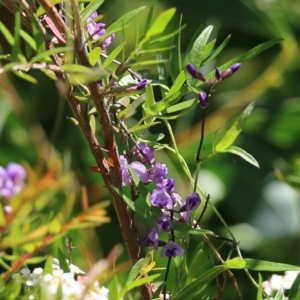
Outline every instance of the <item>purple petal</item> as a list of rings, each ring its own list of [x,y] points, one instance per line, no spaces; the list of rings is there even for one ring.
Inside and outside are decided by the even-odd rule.
[[[174,256],[172,257],[178,256],[182,256],[184,253],[184,249],[176,243],[173,241],[169,241],[163,248],[161,253],[161,257],[169,257]]]

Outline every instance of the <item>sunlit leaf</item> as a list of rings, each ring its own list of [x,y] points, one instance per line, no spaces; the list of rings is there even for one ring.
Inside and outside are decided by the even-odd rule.
[[[203,30],[199,36],[195,41],[192,48],[188,58],[188,63],[191,63],[196,69],[200,68],[202,59],[202,55],[212,30],[213,30],[213,26],[209,26]],[[190,86],[194,86],[196,83],[196,81],[185,69],[186,73],[186,78],[187,84]]]
[[[203,62],[203,59],[207,57],[209,55],[213,48],[216,42],[216,39],[213,40],[207,44],[205,46],[203,50],[201,59]]]
[[[99,47],[95,47],[88,55],[89,63],[92,65],[90,66],[95,66],[99,59],[101,54],[101,48]]]
[[[118,45],[118,46],[114,48],[108,56],[103,63],[103,67],[105,68],[109,66],[111,63],[117,56],[122,50],[125,46],[126,42],[124,42]]]
[[[232,145],[232,144],[241,132],[254,107],[254,102],[251,102],[237,119],[231,127],[226,133],[225,135],[216,146],[215,149],[217,152],[222,151],[226,149],[230,146]]]
[[[259,164],[254,157],[243,149],[235,146],[230,146],[223,150],[218,152],[229,152],[239,156],[245,160],[246,161],[255,166],[259,168]]]
[[[104,0],[92,0],[85,8],[81,13],[81,20],[83,24],[90,16],[93,12],[97,11],[98,8],[103,4]]]
[[[68,51],[72,51],[74,49],[71,47],[55,47],[57,48],[50,49],[46,51],[44,51],[40,53],[33,57],[30,61],[30,63],[34,63],[37,62],[42,61],[50,56],[54,54],[65,53]],[[53,61],[50,59],[49,57],[49,61]]]
[[[143,264],[144,260],[144,258],[143,258],[139,260],[135,263],[135,264],[131,269],[126,282],[125,286],[133,282],[135,279],[139,274]]]
[[[150,122],[145,124],[134,126],[129,129],[129,132],[136,132],[144,129],[149,128],[153,126],[162,123],[158,121],[156,122]]]
[[[161,13],[155,20],[152,24],[150,28],[147,32],[146,34],[146,38],[149,38],[156,35],[160,34],[164,32],[167,26],[175,14],[176,10],[175,8],[171,8]]]

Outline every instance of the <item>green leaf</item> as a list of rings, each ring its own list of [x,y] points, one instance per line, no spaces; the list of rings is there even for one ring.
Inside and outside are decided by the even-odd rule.
[[[167,113],[173,113],[178,111],[182,111],[186,109],[193,109],[197,104],[198,106],[199,100],[195,98],[195,99],[188,100],[172,106],[168,107],[165,111]]]
[[[244,159],[244,160],[257,167],[258,168],[259,168],[259,164],[253,156],[241,148],[234,146],[230,146],[224,150],[218,152],[229,152],[239,156]]]
[[[135,279],[139,274],[143,264],[144,258],[141,259],[135,263],[135,264],[131,269],[126,282],[125,286],[126,286],[134,281]]]
[[[142,197],[146,198],[148,191],[145,186],[144,183],[141,182],[136,172],[132,169],[130,165],[127,165],[127,167],[131,175],[133,181],[135,185],[138,189]]]
[[[105,60],[103,63],[103,67],[105,68],[109,66],[111,63],[117,56],[122,50],[125,46],[126,42],[124,42],[122,43],[115,48],[114,49]]]
[[[235,258],[228,260],[224,262],[224,268],[227,269],[233,268],[234,269],[245,269],[246,263],[243,259],[239,257],[235,257]]]
[[[93,12],[94,12],[103,4],[104,0],[92,0],[87,6],[81,13],[81,20],[83,24],[90,16]]]
[[[135,203],[123,193],[116,188],[114,187],[112,187],[123,199],[131,210],[134,211],[136,211]]]
[[[202,264],[203,252],[203,243],[199,243],[199,245],[196,250],[192,257],[188,266],[187,279],[187,284],[193,281],[193,279],[197,277],[197,274]]]
[[[82,65],[72,64],[65,64],[61,66],[61,68],[62,70],[67,72],[70,73],[77,73],[90,74],[92,73],[92,69]]]
[[[114,276],[112,280],[109,285],[109,292],[108,299],[110,300],[114,300],[118,299],[118,292],[119,294],[118,289],[119,284],[118,281],[117,276]]]
[[[101,54],[101,48],[99,47],[95,47],[88,55],[89,63],[92,65],[90,66],[95,66],[99,59]]]
[[[148,31],[153,23],[154,15],[157,2],[158,1],[154,0],[151,5],[147,18],[145,28],[144,37]]]
[[[14,43],[12,48],[11,59],[13,61],[17,61],[18,56],[20,53],[20,40],[21,20],[21,16],[22,8],[21,6],[15,14],[14,35]]]
[[[260,273],[257,275],[259,275],[258,284],[258,288],[257,293],[256,300],[263,300],[262,294],[263,294],[262,282],[262,278]]]
[[[195,296],[201,292],[201,287],[208,283],[215,278],[221,273],[225,270],[224,269],[223,265],[219,265],[221,266],[216,266],[207,271],[198,278],[193,281],[180,290],[178,292],[172,299],[172,300],[176,300],[191,299]]]
[[[12,73],[16,74],[15,75],[31,83],[37,84],[35,83],[37,83],[37,80],[32,76],[26,73],[19,71],[17,71]]]
[[[205,65],[206,64],[212,60],[220,54],[227,44],[229,42],[231,35],[230,35],[220,44],[222,45],[219,45],[215,51],[205,58],[203,60],[201,63],[201,65]]]
[[[27,46],[28,44],[32,49],[32,50],[36,51],[36,44],[33,38],[25,31],[21,29],[20,32],[21,37],[25,40]]]
[[[149,39],[154,36],[160,34],[162,34],[165,30],[167,26],[173,17],[176,11],[176,9],[175,8],[171,8],[167,10],[160,14],[152,24],[150,28],[147,32],[145,38],[145,39]]]
[[[70,271],[69,265],[67,263],[66,258],[64,254],[60,248],[58,248],[58,252],[59,262],[60,269],[62,269],[65,273],[69,273]]]
[[[289,290],[288,300],[299,300],[300,298],[300,274],[299,272],[291,287],[290,292]]]
[[[45,263],[43,270],[43,274],[52,274],[53,264],[53,258],[52,256],[48,256],[48,257]]]
[[[288,264],[277,263],[273,262],[254,259],[243,259],[239,257],[237,257],[232,259],[225,261],[224,266],[225,268],[240,269],[246,269],[256,271],[268,271],[272,272],[291,271],[300,271],[300,267]]]
[[[172,223],[171,221],[172,226],[172,230],[173,229],[180,232],[185,233],[196,235],[210,234],[214,233],[212,231],[203,229],[197,229],[191,228],[191,226],[187,224],[179,222],[177,222],[173,221]]]
[[[248,118],[252,112],[254,106],[254,102],[251,102],[237,119],[231,127],[226,133],[225,135],[217,145],[216,145],[215,149],[217,152],[222,151],[228,148],[235,140],[242,130]]]
[[[50,56],[54,54],[65,53],[68,51],[73,51],[73,48],[71,47],[59,47],[55,48],[45,51],[42,52],[37,55],[30,60],[30,63],[33,63],[41,61]],[[49,59],[51,60],[50,57]]]
[[[182,86],[178,91],[170,96],[165,98],[158,102],[154,105],[150,107],[145,108],[147,115],[151,115],[155,116],[159,114],[161,112],[165,110],[173,103],[175,103],[179,101],[183,95],[185,95],[188,90],[187,86]]]
[[[202,59],[202,55],[206,44],[213,28],[213,26],[209,26],[203,30],[199,36],[195,41],[191,50],[190,55],[189,53],[188,63],[192,63],[193,65],[196,69],[200,68]],[[197,82],[185,69],[186,75],[186,80],[188,85],[191,86],[195,86]]]
[[[142,94],[133,101],[128,107],[128,109],[125,114],[124,117],[126,119],[135,115],[137,111],[140,106],[141,105],[145,102],[145,98],[146,98],[145,94]]]
[[[156,64],[165,63],[169,61],[166,59],[163,59],[159,60],[154,60],[144,61],[136,62],[128,65],[131,67],[135,67],[146,66]]]
[[[284,300],[285,299],[284,296],[284,289],[281,287],[276,294],[274,298],[274,300]]]
[[[203,30],[204,28],[204,27],[202,24],[193,35],[193,36],[190,40],[187,48],[185,52],[183,63],[184,68],[185,67],[189,61],[189,55],[192,50],[194,43]]]
[[[207,44],[205,46],[203,50],[202,56],[201,57],[201,61],[203,61],[203,59],[207,57],[211,52],[216,42],[216,39],[213,40]]]
[[[143,7],[138,8],[127,13],[120,18],[112,24],[106,29],[106,31],[109,35],[117,31],[122,29],[127,22],[139,13],[147,7],[145,6],[141,6]]]
[[[37,54],[39,54],[46,51],[45,43],[44,39],[43,34],[41,31],[41,29],[35,15],[32,13],[30,13],[31,22],[33,35],[36,45],[36,50]]]
[[[90,115],[90,117],[89,124],[93,133],[95,134],[96,130],[96,120],[94,115]]]
[[[14,38],[10,31],[7,28],[0,20],[0,31],[7,41],[11,46],[14,44]]]
[[[130,128],[129,131],[130,132],[135,132],[145,129],[149,128],[153,126],[162,123],[158,121],[156,122],[151,122],[144,124],[140,125],[136,125]]]
[[[120,292],[118,296],[118,299],[122,299],[127,292],[135,288],[148,283],[152,281],[160,276],[160,274],[154,274],[156,275],[152,275],[138,279],[134,281],[130,284],[125,286]]]

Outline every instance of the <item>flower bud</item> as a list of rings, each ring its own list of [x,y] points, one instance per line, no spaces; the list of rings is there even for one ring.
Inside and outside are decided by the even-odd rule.
[[[241,64],[242,63],[236,63],[234,64],[229,68],[224,71],[221,76],[222,79],[228,78],[229,77],[240,68]]]
[[[189,65],[188,63],[186,67],[187,69],[187,70],[192,77],[196,79],[200,80],[204,82],[206,81],[206,79],[202,73],[198,72],[194,66],[192,65],[194,64],[189,63]]]
[[[206,108],[208,106],[209,102],[208,103],[208,98],[207,94],[201,91],[199,93],[199,101],[202,108]]]
[[[215,73],[215,79],[218,81],[222,80],[221,79],[222,72],[221,71],[218,66],[217,68],[216,66]]]

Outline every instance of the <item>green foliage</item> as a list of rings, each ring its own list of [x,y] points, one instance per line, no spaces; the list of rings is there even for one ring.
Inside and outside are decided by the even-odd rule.
[[[219,88],[227,78],[217,78],[215,68],[211,66],[225,51],[230,39],[230,34],[219,45],[216,39],[211,40],[214,26],[200,27],[190,40],[184,54],[181,50],[183,23],[181,18],[176,29],[171,29],[176,11],[174,7],[156,14],[156,0],[151,4],[142,36],[136,36],[134,48],[125,38],[125,31],[139,25],[137,18],[144,13],[145,6],[129,11],[108,26],[105,33],[95,39],[86,27],[89,16],[102,5],[104,1],[92,1],[85,5],[81,3],[75,6],[73,1],[65,12],[66,24],[72,26],[65,32],[59,32],[58,25],[50,11],[46,17],[53,22],[51,30],[60,34],[51,33],[39,17],[45,13],[44,6],[24,11],[22,5],[15,13],[13,34],[4,23],[0,22],[1,35],[11,47],[9,52],[0,54],[6,60],[0,70],[1,79],[0,88],[1,101],[7,98],[17,102],[21,88],[14,89],[10,72],[23,80],[24,86],[34,83],[37,90],[41,84],[41,77],[33,70],[41,70],[55,82],[58,93],[66,98],[74,114],[69,120],[75,125],[66,136],[77,136],[80,127],[89,146],[89,152],[76,149],[77,152],[91,153],[97,164],[91,168],[102,175],[105,185],[104,193],[116,201],[121,199],[121,203],[114,202],[119,222],[126,217],[129,228],[120,227],[127,243],[137,243],[136,229],[153,226],[163,212],[157,207],[151,207],[149,200],[154,183],[142,183],[137,173],[128,165],[132,183],[130,187],[122,186],[119,154],[126,153],[130,161],[135,159],[129,152],[140,140],[158,150],[169,151],[170,157],[161,156],[167,161],[176,160],[172,171],[181,170],[177,181],[181,181],[182,197],[193,191],[201,193],[202,205],[192,216],[190,223],[179,222],[182,211],[167,211],[172,219],[172,233],[167,237],[179,241],[184,249],[184,258],[168,259],[175,264],[174,271],[168,262],[165,279],[157,266],[163,261],[151,252],[144,258],[137,260],[138,253],[129,255],[134,263],[126,277],[115,265],[115,259],[119,256],[114,253],[103,260],[95,275],[92,268],[86,286],[87,291],[97,279],[106,278],[110,289],[108,299],[134,298],[134,291],[157,280],[164,281],[154,294],[154,298],[168,289],[173,289],[172,299],[196,299],[201,296],[208,298],[217,281],[218,291],[222,294],[221,274],[234,278],[230,270],[242,269],[258,289],[256,299],[263,299],[263,280],[260,273],[257,285],[248,271],[263,272],[299,271],[299,266],[256,259],[244,259],[234,235],[198,182],[198,175],[203,163],[210,163],[212,157],[221,157],[220,153],[232,153],[259,168],[257,160],[243,148],[234,145],[251,121],[250,115],[255,118],[254,102],[244,102],[247,106],[218,142],[212,141],[205,127],[210,111],[217,110],[218,102],[214,102],[215,86]],[[43,171],[27,166],[28,176],[26,188],[9,202],[12,212],[5,213],[5,202],[1,200],[0,207],[1,256],[0,263],[5,271],[0,275],[1,285],[6,287],[0,291],[0,299],[13,299],[19,297],[22,291],[22,283],[14,279],[7,283],[8,278],[25,264],[44,262],[44,274],[53,274],[53,253],[57,254],[60,268],[65,272],[70,272],[70,256],[66,259],[65,249],[62,245],[65,237],[109,222],[110,218],[106,216],[107,201],[90,204],[84,188],[80,196],[81,208],[77,207],[75,201],[78,191],[71,172],[51,164],[50,159]],[[201,109],[198,98],[200,92],[206,94],[210,105],[202,110],[202,127],[197,132],[197,136],[201,135],[198,154],[191,167],[185,156],[192,148],[194,160],[196,151],[188,132],[185,138],[191,140],[182,155],[177,144],[176,130],[187,127],[193,123],[193,112],[196,116]],[[224,260],[223,247],[215,247],[211,240],[215,229],[203,229],[194,219],[201,221],[206,208],[215,213],[229,236],[237,250],[238,257],[232,258],[232,249]],[[283,38],[274,38],[228,60],[219,66],[222,72],[230,69],[233,64],[246,62],[274,45],[282,42]],[[294,171],[277,170],[276,174],[279,179],[299,187],[298,164],[294,163]],[[197,71],[201,68],[207,71],[205,84],[194,78],[185,68],[190,62]],[[124,39],[107,51],[105,44],[106,39],[121,32]],[[289,292],[289,299],[299,299],[299,274]],[[148,77],[146,68],[156,69],[155,79]],[[63,299],[63,284],[58,287],[56,298]],[[68,150],[64,150],[63,159],[57,159],[60,165],[65,164]],[[82,246],[82,256],[89,261],[89,251]],[[274,299],[283,299],[285,291],[279,290]],[[62,37],[61,45],[53,43],[53,36]],[[167,278],[168,272],[180,283],[171,285],[172,280]],[[194,240],[198,242],[193,254],[188,260]],[[24,30],[24,17],[31,25],[31,29]],[[144,88],[138,86],[146,76],[148,80]],[[47,299],[47,294],[41,290],[39,299]],[[72,158],[74,165],[81,155],[77,153]],[[144,222],[135,229],[136,218]],[[211,148],[212,152],[205,156],[203,151]],[[84,163],[85,170],[90,162],[91,156]],[[166,131],[170,139],[162,141]],[[6,254],[6,249],[12,249],[13,255]],[[6,121],[0,119],[0,130]],[[99,20],[101,16],[89,23],[91,25]],[[20,50],[25,43],[25,53]],[[30,109],[28,102],[23,109]],[[69,256],[73,248],[67,248]],[[168,243],[160,241],[162,247]],[[60,120],[53,122],[58,126]],[[264,161],[259,160],[263,168]],[[192,176],[196,168],[196,177]],[[127,60],[124,53],[129,53]],[[64,115],[65,111],[56,113]]]

